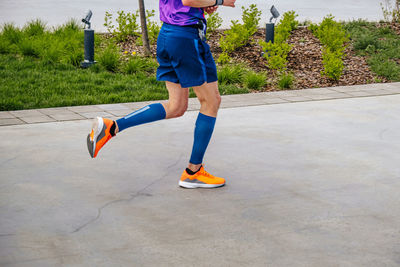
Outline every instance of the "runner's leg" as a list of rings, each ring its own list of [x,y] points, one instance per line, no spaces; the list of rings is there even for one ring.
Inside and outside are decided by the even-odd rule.
[[[194,172],[196,172],[201,166],[203,159],[204,155],[212,135],[219,107],[221,102],[221,98],[218,89],[218,82],[213,82],[211,83],[204,83],[203,85],[193,88],[200,102],[201,106],[199,114],[196,123],[192,153],[188,168]]]
[[[187,109],[188,103],[188,99],[189,91],[187,88],[183,88],[178,84],[170,82],[166,82],[166,86],[169,93],[169,100],[166,102],[161,104],[161,103],[152,104],[144,107],[116,121],[116,133],[130,127],[163,119],[167,119],[179,117],[183,115]]]

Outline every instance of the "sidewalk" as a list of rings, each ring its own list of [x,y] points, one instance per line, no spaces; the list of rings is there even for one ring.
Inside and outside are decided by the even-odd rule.
[[[178,180],[188,161],[192,147],[194,123],[199,112],[190,110],[182,117],[134,127],[122,132],[102,149],[96,159],[90,158],[86,145],[86,137],[91,126],[87,118],[105,113],[111,116],[128,112],[145,103],[80,107],[0,113],[3,121],[12,120],[21,124],[0,127],[0,266],[34,267],[61,266],[280,266],[367,266],[400,266],[400,83],[390,84],[332,88],[231,96],[224,97],[214,133],[205,158],[206,169],[212,173],[227,178],[226,187],[209,190],[191,190],[178,188]],[[49,118],[49,123],[36,123],[41,118]],[[191,109],[197,109],[196,104],[192,102]]]
[[[390,83],[388,84],[375,84],[340,87],[309,89],[251,94],[233,95],[223,96],[221,108],[231,108],[247,106],[265,105],[274,104],[336,99],[400,94],[400,83]],[[49,122],[81,120],[96,118],[97,116],[110,118],[121,117],[152,102],[136,102],[134,103],[113,104],[86,106],[80,106],[57,108],[27,110],[4,112],[0,112],[0,126],[25,124]],[[188,110],[198,110],[200,106],[197,98],[189,99],[189,106]]]

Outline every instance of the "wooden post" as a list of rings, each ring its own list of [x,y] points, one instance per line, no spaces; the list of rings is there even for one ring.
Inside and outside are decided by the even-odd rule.
[[[146,19],[146,13],[145,11],[144,0],[139,0],[139,7],[141,23],[142,37],[142,39],[144,50],[145,55],[148,56],[151,54],[149,41],[148,34]]]

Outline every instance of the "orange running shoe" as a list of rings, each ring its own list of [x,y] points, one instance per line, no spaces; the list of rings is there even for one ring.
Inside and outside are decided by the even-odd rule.
[[[113,120],[108,119],[99,117],[97,117],[93,124],[91,133],[87,136],[87,144],[88,150],[92,158],[95,158],[102,147],[113,137],[110,133],[110,129],[113,124]]]
[[[203,166],[201,166],[200,170],[196,173],[193,175],[189,175],[186,170],[183,173],[179,182],[179,186],[186,188],[213,188],[220,187],[225,185],[225,180],[224,178],[216,177],[206,172]]]

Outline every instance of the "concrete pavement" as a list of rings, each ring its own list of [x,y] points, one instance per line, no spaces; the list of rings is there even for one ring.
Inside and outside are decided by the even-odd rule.
[[[275,97],[260,98],[250,95],[246,97],[255,99],[254,105],[221,109],[214,135],[205,159],[206,167],[210,172],[227,178],[227,186],[212,190],[187,190],[177,187],[177,181],[190,155],[196,111],[190,111],[182,118],[150,124],[126,130],[104,147],[97,159],[91,159],[87,153],[85,137],[91,125],[88,120],[24,124],[0,127],[0,266],[400,266],[400,104],[400,84],[391,84],[384,88],[371,90],[369,97],[323,98],[324,89],[311,89],[301,96],[289,95],[296,92],[277,92]],[[300,101],[302,96],[305,102],[267,104],[265,99],[290,98]],[[240,96],[231,96],[238,104],[244,106]],[[350,91],[344,94],[369,91]]]

